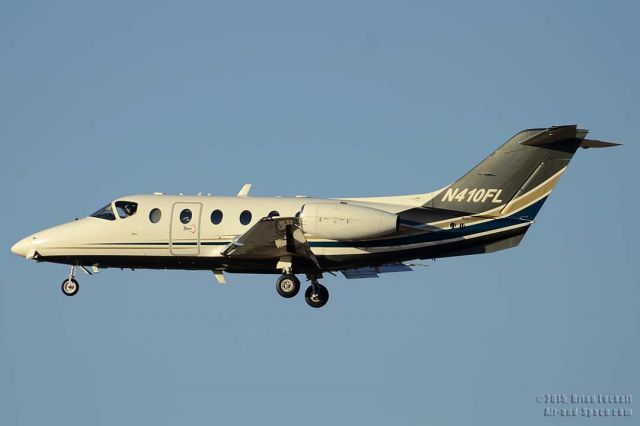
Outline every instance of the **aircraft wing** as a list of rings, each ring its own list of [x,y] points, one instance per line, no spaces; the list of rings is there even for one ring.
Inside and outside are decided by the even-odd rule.
[[[303,232],[298,225],[298,219],[291,217],[264,217],[246,232],[236,238],[221,251],[222,255],[232,257],[272,258],[274,257],[295,256],[307,258],[312,261],[320,270],[320,266],[316,257],[312,252],[305,237]]]

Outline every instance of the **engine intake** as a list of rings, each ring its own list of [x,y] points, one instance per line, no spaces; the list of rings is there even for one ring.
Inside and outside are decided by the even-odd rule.
[[[342,203],[314,203],[304,205],[300,213],[301,226],[303,231],[311,236],[335,240],[348,240],[369,239],[388,235],[397,231],[399,226],[399,217],[395,214],[372,208]]]

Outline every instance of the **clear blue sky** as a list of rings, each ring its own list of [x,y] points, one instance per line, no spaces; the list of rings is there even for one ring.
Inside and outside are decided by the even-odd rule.
[[[2,184],[0,279],[0,425],[226,424],[498,425],[583,424],[583,420],[543,418],[537,394],[625,392],[640,398],[639,282],[637,273],[638,143],[640,52],[637,2],[242,2],[180,1],[46,2],[18,1],[0,4],[0,180]],[[625,142],[623,148],[580,151],[520,247],[491,255],[441,260],[412,273],[391,274],[376,280],[324,279],[332,298],[325,309],[311,311],[300,297],[287,301],[276,294],[273,276],[231,275],[227,286],[217,285],[211,273],[106,270],[94,277],[81,276],[82,290],[72,299],[59,292],[67,267],[29,262],[10,254],[10,245],[30,233],[90,213],[119,195],[146,192],[235,194],[246,181],[254,184],[254,195],[368,196],[430,191],[458,177],[513,134],[524,128],[573,123],[589,128],[593,138]],[[631,424],[633,419],[593,419],[594,424]]]

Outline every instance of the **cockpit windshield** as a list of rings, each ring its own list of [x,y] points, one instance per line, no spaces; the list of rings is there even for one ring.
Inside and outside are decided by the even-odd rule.
[[[109,204],[90,215],[90,217],[94,217],[113,221],[114,220],[116,219],[112,209],[111,204]]]
[[[120,219],[124,219],[134,215],[137,211],[138,204],[134,202],[130,201],[115,201],[115,209]],[[116,217],[111,203],[92,214],[89,216],[103,219],[112,221],[117,219]]]
[[[119,217],[122,219],[132,216],[136,213],[137,209],[137,203],[129,201],[116,201],[115,206]]]

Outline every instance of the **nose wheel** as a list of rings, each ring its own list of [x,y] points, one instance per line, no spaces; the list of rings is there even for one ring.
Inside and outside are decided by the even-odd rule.
[[[62,286],[62,292],[67,296],[74,296],[79,290],[79,283],[73,278],[68,278],[63,281]]]
[[[79,283],[75,279],[75,274],[78,266],[72,265],[68,278],[64,280],[61,287],[63,293],[67,296],[74,296],[79,290]]]

